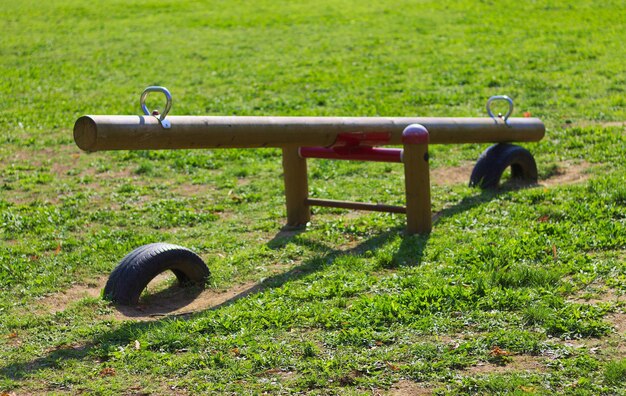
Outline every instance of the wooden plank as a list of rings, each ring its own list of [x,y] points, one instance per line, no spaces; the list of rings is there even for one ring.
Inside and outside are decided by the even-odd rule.
[[[406,213],[405,207],[374,203],[367,203],[348,201],[344,201],[324,199],[319,199],[307,198],[306,203],[311,206],[331,207],[355,210],[376,211],[394,213]]]
[[[381,132],[390,133],[389,145],[402,145],[402,132],[407,125],[417,123],[427,128],[430,134],[430,144],[440,144],[539,141],[545,134],[544,124],[537,118],[509,118],[506,124],[501,120],[497,121],[491,118],[437,118],[377,117],[232,117],[210,116],[167,116],[172,126],[168,129],[163,128],[155,116],[116,116],[96,115],[79,117],[74,126],[74,138],[78,146],[86,151],[149,149],[245,148],[274,147],[317,146],[327,147],[334,144],[339,134]]]

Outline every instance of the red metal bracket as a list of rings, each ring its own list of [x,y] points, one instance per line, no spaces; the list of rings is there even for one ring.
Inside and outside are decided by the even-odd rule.
[[[336,140],[331,147],[338,147],[371,146],[379,146],[387,144],[391,139],[391,133],[387,132],[353,132],[351,133],[339,133]]]
[[[397,163],[402,162],[402,150],[389,148],[375,148],[375,146],[387,144],[391,138],[391,134],[386,132],[355,132],[353,133],[340,133],[331,147],[300,147],[299,152],[301,158],[315,158],[339,160],[367,161],[380,162],[392,162]]]
[[[300,147],[299,152],[301,158],[313,158],[324,159],[343,160],[362,161],[383,162],[402,163],[402,149],[384,148],[375,148],[367,146],[347,146],[345,147],[336,147],[332,148],[320,147]]]

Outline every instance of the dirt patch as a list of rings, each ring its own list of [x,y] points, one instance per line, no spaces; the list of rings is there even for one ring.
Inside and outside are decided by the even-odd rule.
[[[622,336],[626,336],[626,313],[614,313],[606,316],[606,320],[610,322],[614,327],[617,333]]]
[[[142,296],[139,306],[115,306],[115,310],[112,315],[115,319],[122,320],[132,319],[145,321],[156,320],[168,316],[182,316],[218,307],[257,291],[261,289],[262,285],[250,282],[235,286],[227,290],[203,289],[190,287],[182,288],[175,284],[173,274],[169,271],[160,275],[151,282]],[[72,304],[84,298],[99,298],[109,277],[102,276],[87,284],[75,284],[65,291],[42,298],[39,302],[37,311],[54,314],[65,310]]]
[[[394,396],[424,395],[432,395],[434,391],[433,387],[427,384],[413,382],[408,380],[400,380],[392,386],[387,394]]]
[[[615,127],[626,127],[626,121],[621,121],[603,122],[601,123],[589,121],[579,121],[577,122],[563,125],[564,128],[572,128],[579,127],[577,128],[592,127],[610,128]]]
[[[21,148],[11,152],[11,158],[2,158],[2,162],[7,161],[12,164],[23,164],[30,168],[38,168],[49,169],[54,174],[58,176],[64,176],[67,172],[76,167],[81,156],[87,155],[71,145],[61,145],[53,147],[48,147],[37,149]]]
[[[596,305],[602,303],[612,303],[619,304],[626,301],[626,295],[622,294],[618,294],[616,290],[607,287],[599,282],[593,282],[584,289],[575,293],[568,301],[570,302],[582,304]]]
[[[567,184],[572,184],[584,182],[590,178],[590,173],[588,172],[592,165],[584,161],[577,163],[570,163],[566,162],[560,165],[556,170],[554,175],[540,182],[541,185],[549,187]]]
[[[291,380],[296,377],[296,373],[292,371],[287,371],[277,368],[273,368],[275,369],[270,369],[261,374],[261,375],[275,383],[277,380],[284,381]],[[234,352],[235,356],[238,356],[238,352]]]
[[[121,320],[131,319],[145,321],[155,320],[169,316],[184,316],[210,309],[214,309],[260,290],[261,285],[254,282],[248,282],[243,284],[235,286],[227,290],[219,290],[209,289],[201,290],[190,288],[183,288],[173,285],[162,291],[143,298],[137,306],[116,306],[115,318]]]
[[[624,121],[616,121],[614,122],[606,122],[601,124],[601,126],[605,128],[612,127],[626,127],[626,122]]]
[[[104,287],[108,278],[103,276],[104,277],[99,277],[87,284],[75,284],[70,288],[62,292],[47,296],[40,300],[39,303],[43,310],[52,314],[63,311],[72,303],[84,298],[90,297],[95,298],[100,297],[100,292]]]
[[[587,350],[591,354],[601,359],[606,361],[626,358],[626,313],[612,313],[603,318],[613,326],[616,332],[601,338],[584,338],[572,340],[567,340],[551,339],[555,342],[570,348]],[[546,358],[553,359],[557,356],[548,353]]]
[[[468,184],[474,166],[474,162],[467,162],[455,167],[445,167],[432,169],[430,173],[430,180],[432,184],[442,186],[447,186],[459,184]]]
[[[168,188],[174,192],[177,196],[181,196],[187,198],[192,197],[207,196],[215,188],[211,188],[208,184],[190,184],[186,183],[175,186],[168,186]]]
[[[565,162],[559,165],[552,176],[544,180],[540,181],[540,185],[548,187],[569,184],[579,183],[588,180],[590,176],[589,171],[592,165],[587,162],[584,161],[576,163],[570,162]],[[474,162],[467,162],[455,167],[444,167],[432,169],[430,175],[432,185],[447,186],[462,184],[468,184],[474,166]]]
[[[626,340],[622,339],[619,343],[616,348],[616,353],[612,356],[614,360],[615,359],[626,359]]]
[[[540,357],[524,355],[516,355],[508,357],[511,360],[502,365],[498,365],[491,363],[480,363],[463,371],[463,373],[470,375],[493,374],[502,374],[514,372],[540,372],[546,370],[546,366],[541,361]]]
[[[54,161],[51,165],[51,172],[58,177],[65,177],[73,169],[77,168],[82,155],[86,155],[80,152],[76,152],[60,153],[53,151],[49,153],[50,158],[60,157],[64,157],[67,159],[63,162],[59,161]]]

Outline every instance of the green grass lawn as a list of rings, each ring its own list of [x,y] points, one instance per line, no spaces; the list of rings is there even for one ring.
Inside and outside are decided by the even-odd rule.
[[[565,393],[587,395],[626,394],[626,51],[626,6],[623,1],[412,1],[362,2],[345,0],[291,1],[112,1],[93,3],[75,0],[1,1],[0,40],[0,394],[196,394],[200,393],[423,394]],[[504,93],[516,101],[515,117],[527,112],[546,122],[546,137],[541,142],[523,145],[536,156],[541,185],[521,190],[510,186],[489,193],[467,187],[470,167],[487,145],[430,146],[431,165],[433,180],[434,229],[429,236],[405,236],[404,216],[317,208],[307,230],[281,231],[285,217],[280,149],[119,152],[85,154],[73,144],[72,123],[83,114],[140,114],[139,95],[149,85],[166,85],[174,96],[174,115],[288,115],[484,117],[487,98]],[[167,280],[145,295],[139,308],[118,308],[98,297],[104,280],[123,256],[137,246],[160,240],[194,249],[213,272],[205,290],[180,291]],[[311,196],[402,204],[404,194],[401,165],[309,161]],[[155,311],[155,303],[181,303],[177,311]],[[152,95],[149,108],[160,106],[160,96]],[[193,305],[198,293],[205,305]]]

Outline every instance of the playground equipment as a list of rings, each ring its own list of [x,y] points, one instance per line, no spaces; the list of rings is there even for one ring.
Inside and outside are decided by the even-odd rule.
[[[348,117],[250,117],[228,116],[168,116],[172,101],[171,93],[163,87],[147,87],[140,97],[140,103],[144,116],[89,115],[78,118],[74,127],[74,139],[79,148],[89,152],[108,150],[189,149],[210,149],[275,147],[282,149],[287,215],[287,224],[291,226],[305,225],[310,219],[310,206],[321,206],[400,213],[406,213],[407,234],[427,234],[432,229],[428,153],[428,144],[497,143],[483,152],[470,176],[470,184],[484,188],[497,187],[504,171],[510,167],[512,178],[527,183],[537,183],[537,169],[533,156],[525,149],[509,142],[528,142],[541,140],[546,132],[543,124],[538,118],[509,118],[513,111],[513,101],[506,96],[495,96],[489,99],[486,107],[489,117],[480,118]],[[307,163],[308,158],[362,161],[375,161],[403,163],[405,176],[405,206],[399,206],[308,198]],[[115,271],[129,273],[131,267],[142,273],[148,267],[163,271],[171,268],[180,280],[195,281],[208,275],[208,271],[191,274],[183,266],[171,267],[167,260],[158,259],[158,265],[150,263],[149,257],[162,257],[164,251],[176,262],[182,247],[161,246],[146,248],[135,255],[143,258],[139,266],[131,252],[118,266],[109,280],[118,279],[104,293],[122,304],[136,302],[135,296],[117,298],[117,289],[129,288],[122,279],[129,277],[118,275]],[[144,100],[150,92],[162,92],[166,98],[165,110],[149,112]],[[506,101],[510,107],[505,115],[494,115],[490,105],[495,101]],[[140,292],[157,273],[153,275],[142,276]],[[401,145],[403,148],[382,148],[389,145]]]

